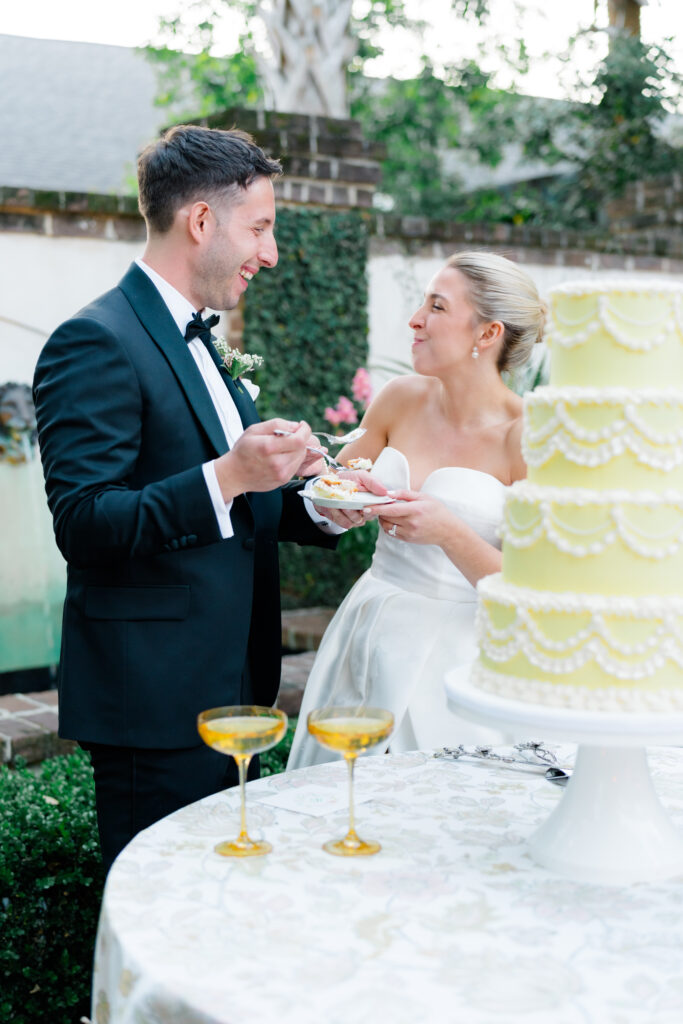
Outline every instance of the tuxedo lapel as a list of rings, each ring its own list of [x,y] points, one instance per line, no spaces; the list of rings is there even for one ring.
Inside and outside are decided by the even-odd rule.
[[[225,367],[217,350],[212,343],[207,343],[206,347],[219,370],[240,416],[242,423],[245,428],[260,420],[254,403],[250,396],[239,380],[234,381]]]
[[[122,280],[119,286],[131,305],[144,328],[164,354],[175,374],[179,384],[218,455],[228,450],[225,433],[205,384],[184,339],[180,333],[167,307],[156,288],[144,272],[133,264]]]

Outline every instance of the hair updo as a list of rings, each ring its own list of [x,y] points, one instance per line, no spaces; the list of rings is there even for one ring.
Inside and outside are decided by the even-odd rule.
[[[497,361],[497,367],[500,372],[523,366],[530,357],[534,344],[542,341],[546,315],[546,305],[540,298],[536,287],[529,275],[513,262],[499,255],[482,251],[466,251],[454,254],[447,262],[446,266],[460,271],[467,279],[469,296],[479,322],[501,321],[504,326],[503,342]]]

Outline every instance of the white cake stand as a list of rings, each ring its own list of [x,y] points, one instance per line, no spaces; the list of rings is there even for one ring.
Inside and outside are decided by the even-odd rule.
[[[532,859],[547,869],[578,881],[602,884],[622,884],[666,879],[683,873],[683,833],[674,827],[655,793],[644,748],[648,745],[679,745],[683,743],[683,714],[589,712],[549,707],[499,697],[474,687],[469,681],[470,668],[448,672],[445,685],[451,710],[468,719],[493,725],[522,741],[537,735],[544,739],[579,743],[574,770],[560,802],[543,825],[528,840]]]

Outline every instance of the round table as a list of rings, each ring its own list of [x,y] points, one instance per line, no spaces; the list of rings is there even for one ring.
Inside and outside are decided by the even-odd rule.
[[[239,795],[235,789],[202,800],[164,819],[136,837],[115,862],[105,888],[98,935],[93,984],[93,1020],[99,1024],[275,1024],[518,1024],[679,1024],[683,1017],[683,876],[666,882],[599,887],[555,876],[531,861],[526,842],[564,793],[537,773],[471,760],[449,761],[418,752],[361,758],[356,766],[357,826],[360,837],[379,839],[384,849],[374,857],[343,859],[322,852],[321,843],[347,831],[346,765],[333,763],[251,782],[247,790],[248,825],[253,836],[262,833],[275,847],[269,856],[240,860],[217,856],[212,846],[237,832]],[[683,828],[683,748],[663,747],[648,751],[655,786],[673,822]],[[570,763],[574,747],[557,747],[562,764]]]

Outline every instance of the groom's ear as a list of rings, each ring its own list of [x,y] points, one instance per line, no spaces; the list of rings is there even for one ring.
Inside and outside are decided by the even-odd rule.
[[[186,217],[186,229],[191,238],[195,243],[200,244],[205,241],[211,232],[215,223],[215,219],[210,206],[204,201],[197,201],[178,212]]]

